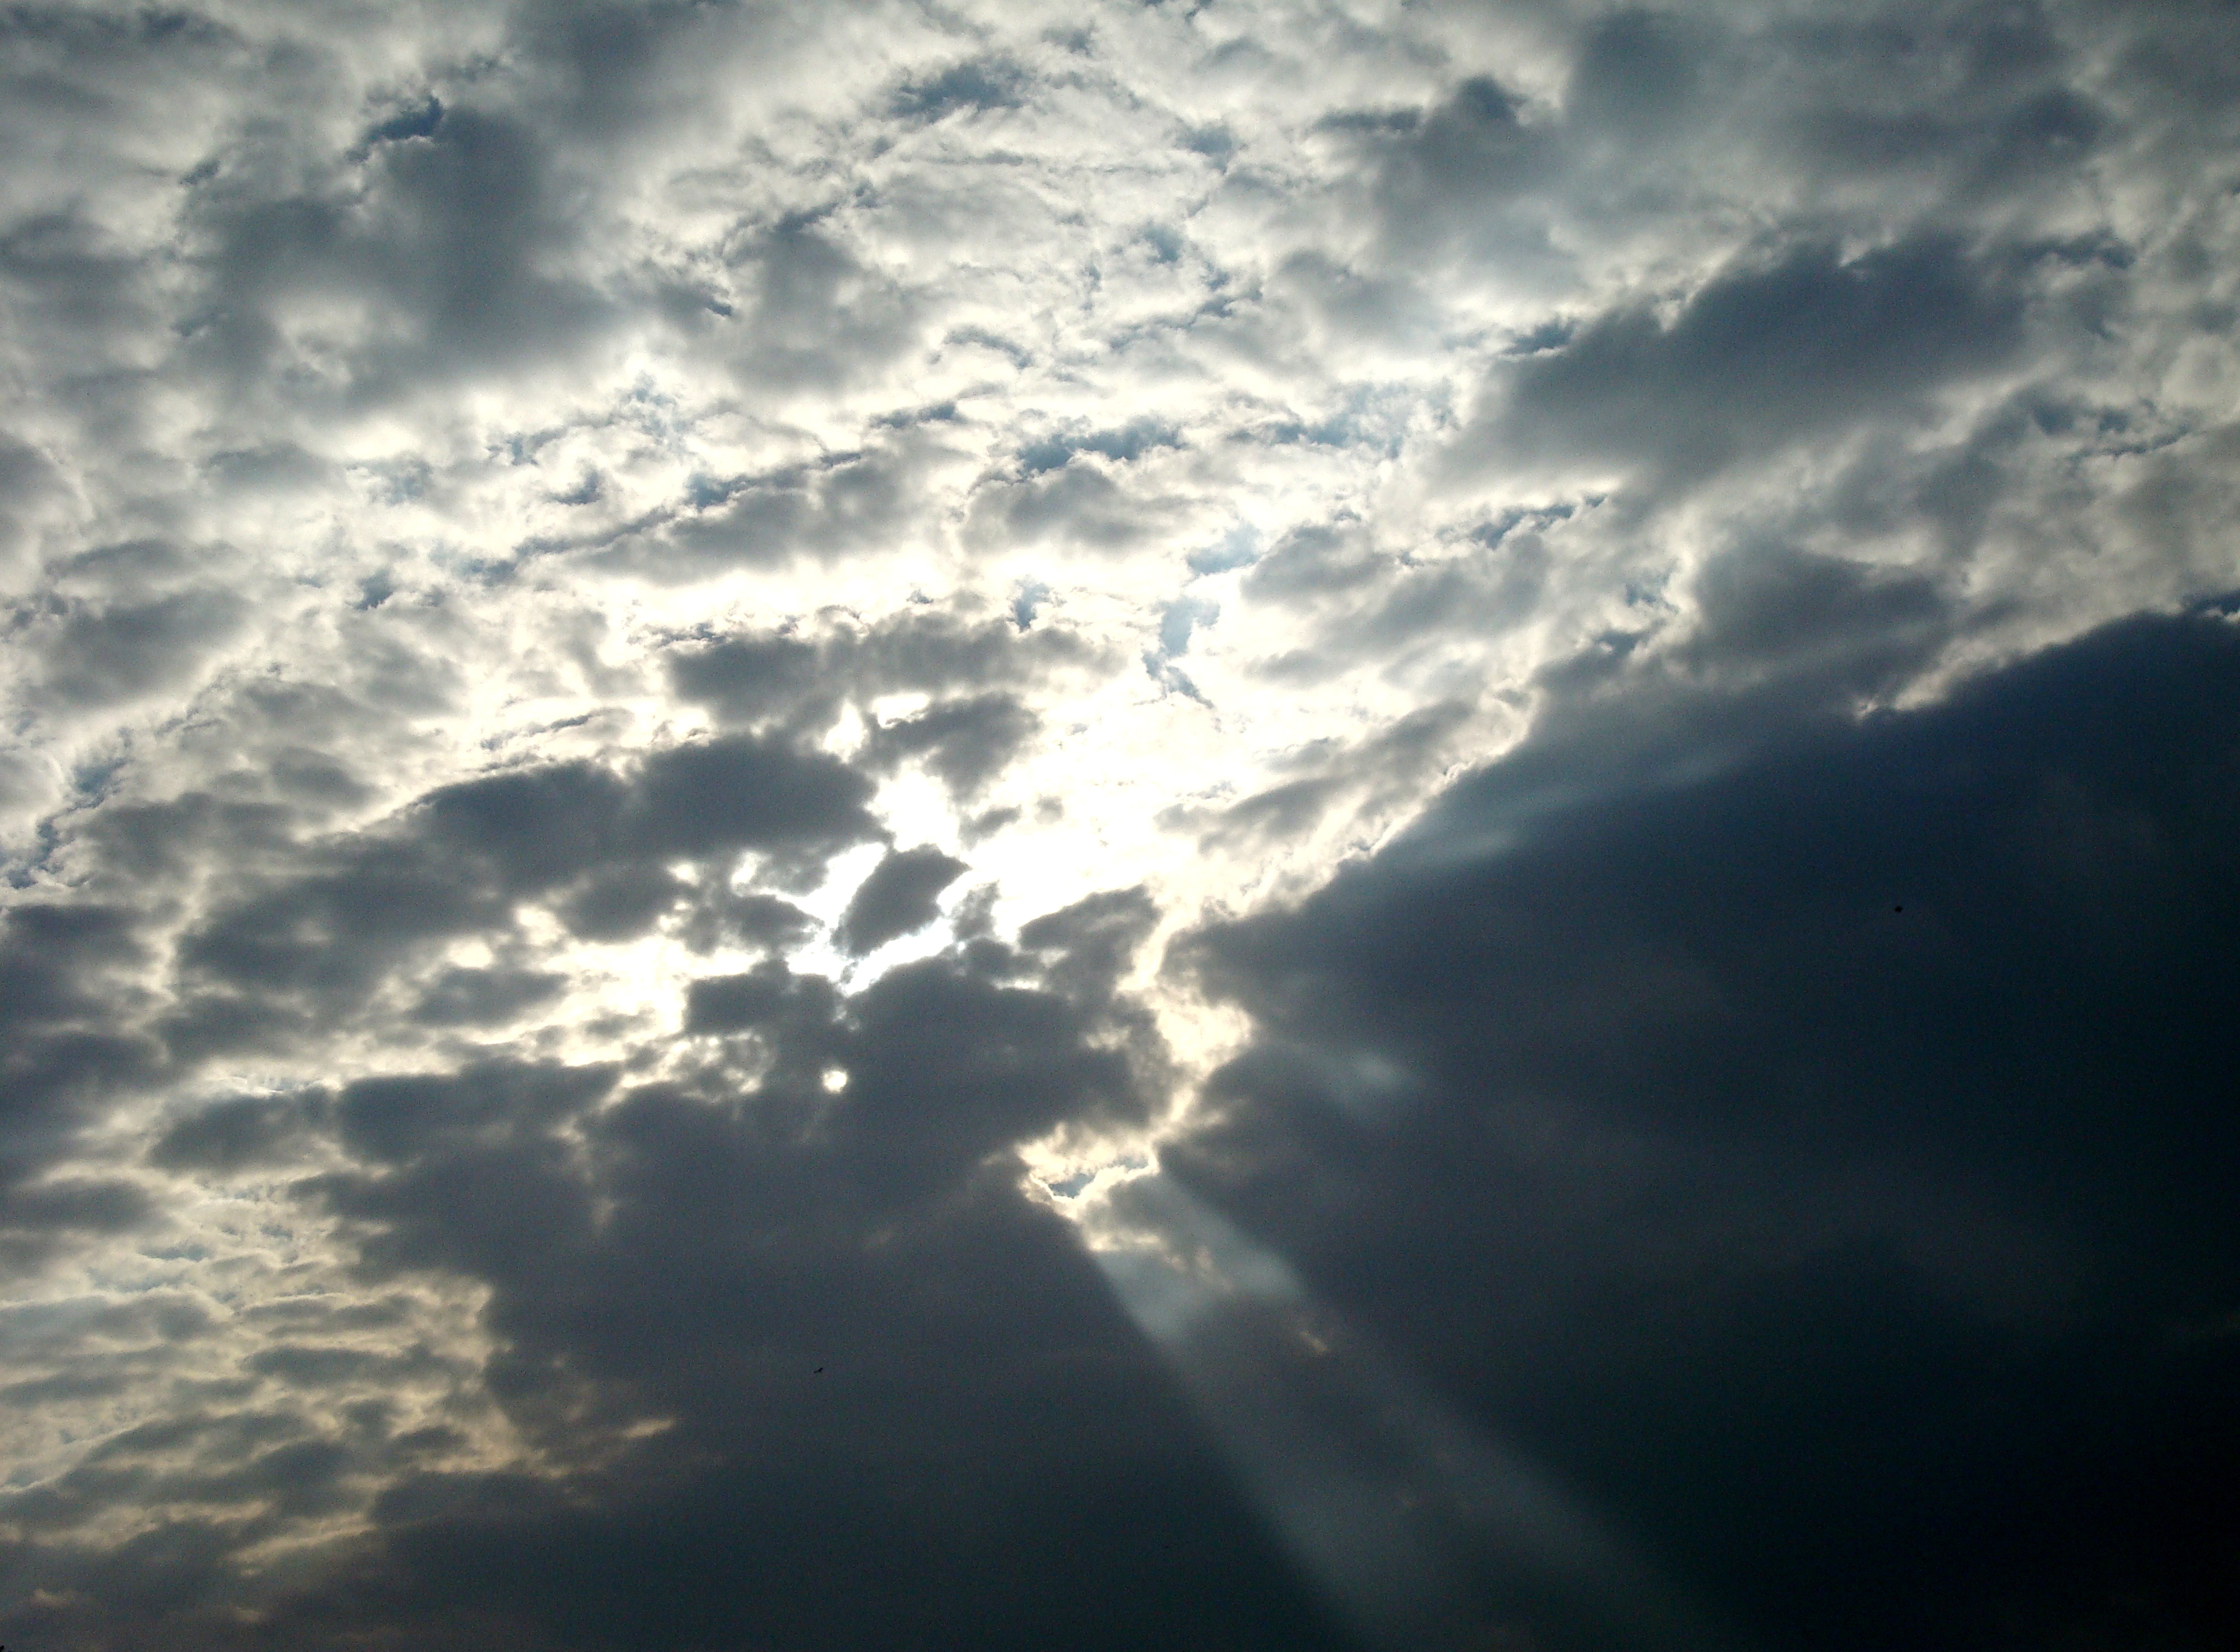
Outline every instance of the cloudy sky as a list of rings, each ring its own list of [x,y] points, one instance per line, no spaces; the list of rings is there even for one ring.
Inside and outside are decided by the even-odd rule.
[[[1566,0],[1375,0],[31,3],[0,17],[0,1637],[30,1652],[1185,1649],[1189,1652],[2208,1652],[2240,1621],[2240,1125],[2229,1077],[2240,982],[2240,10],[2212,0],[1730,0],[1658,13]]]

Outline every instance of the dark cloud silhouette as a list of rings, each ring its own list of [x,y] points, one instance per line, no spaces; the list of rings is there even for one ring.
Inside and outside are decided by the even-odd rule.
[[[859,956],[930,924],[937,915],[937,896],[968,869],[966,864],[930,846],[891,851],[881,860],[851,896],[835,936],[845,950]]]
[[[961,738],[959,772],[970,776],[992,734],[974,734],[969,724],[1018,727],[999,691],[1036,687],[1063,673],[1099,666],[1103,652],[1094,643],[1062,625],[1023,626],[997,617],[977,618],[966,610],[911,609],[860,629],[839,629],[815,637],[787,633],[738,636],[677,649],[668,660],[671,681],[682,698],[707,706],[728,726],[793,725],[827,729],[850,700],[864,707],[882,695],[907,691],[957,696],[923,714],[934,718],[906,749],[913,754]]]
[[[820,1058],[826,1051],[811,1034],[837,1022],[839,1004],[830,983],[823,976],[796,976],[782,960],[769,960],[744,975],[698,977],[688,989],[684,1029],[694,1034],[751,1031],[791,1024],[795,1034],[780,1045],[782,1050],[807,1049]]]
[[[725,868],[744,849],[816,858],[878,833],[865,809],[871,783],[834,757],[799,751],[778,739],[737,735],[654,752],[625,775],[591,762],[537,766],[437,789],[382,829],[313,845],[305,867],[250,882],[183,938],[179,958],[202,989],[166,1027],[175,1052],[203,1052],[300,1035],[306,1013],[346,1014],[364,1004],[388,976],[450,936],[509,932],[520,903],[545,901],[574,934],[606,941],[641,935],[689,892],[661,863],[672,857],[711,858]],[[550,975],[451,971],[432,983],[415,1015],[431,1025],[497,1021],[534,1003],[556,983]]]
[[[1110,998],[1125,969],[1156,925],[1158,909],[1148,889],[1141,887],[1098,893],[1021,926],[1019,945],[1029,952],[1050,956],[1044,967],[1050,981],[1056,988],[1095,1003]]]
[[[1597,20],[1589,29],[1565,90],[1565,114],[1570,120],[1589,127],[1610,130],[1631,141],[1652,140],[1670,130],[1701,93],[1702,50],[1690,37],[1689,24],[1678,17],[1643,10],[1620,10]]]
[[[1507,454],[1543,460],[1610,459],[1643,467],[1651,483],[1684,486],[1729,465],[1903,404],[1953,378],[1999,364],[2021,344],[2023,306],[2013,271],[1967,256],[1949,241],[1921,238],[1843,261],[1830,249],[1799,249],[1770,267],[1734,270],[1704,286],[1668,325],[1638,309],[1604,316],[1574,332],[1557,349],[1523,358],[1508,371],[1498,401],[1460,451],[1473,457]]]
[[[551,197],[550,158],[537,132],[505,112],[463,105],[448,108],[424,134],[399,133],[362,151],[357,177],[297,194],[265,194],[255,163],[200,181],[192,201],[197,226],[209,246],[207,298],[196,323],[197,350],[213,370],[236,381],[290,364],[286,311],[315,294],[327,302],[344,293],[378,309],[389,321],[348,363],[348,390],[359,397],[392,398],[474,365],[512,363],[530,350],[562,350],[580,343],[603,317],[597,296],[583,283],[549,274],[539,263],[565,244],[570,230]]]
[[[553,972],[515,969],[476,969],[455,968],[443,970],[431,982],[411,1012],[413,1019],[432,1025],[498,1025],[551,998],[564,986],[564,977]]]
[[[214,1415],[124,1435],[14,1512],[30,1532],[10,1564],[86,1587],[33,1615],[57,1635],[125,1617],[201,1630],[193,1589],[254,1532],[229,1515],[245,1505],[324,1509],[377,1475],[376,1544],[339,1557],[330,1579],[260,1595],[298,1644],[337,1644],[371,1622],[442,1638],[459,1609],[520,1643],[583,1634],[677,1644],[773,1635],[834,1648],[895,1635],[1017,1644],[1050,1632],[1099,1646],[1211,1635],[1226,1646],[1336,1646],[1178,1413],[1176,1397],[1057,1216],[1022,1197],[1005,1148],[1057,1122],[1141,1119],[1153,1095],[1110,1037],[1111,985],[1154,916],[1137,891],[1050,916],[1034,932],[1063,990],[1042,986],[1033,960],[990,940],[902,968],[852,996],[773,962],[750,976],[696,983],[687,1027],[763,1045],[769,1060],[750,1082],[723,1053],[675,1080],[618,1088],[614,1069],[505,1062],[352,1082],[325,1113],[353,1163],[296,1184],[357,1233],[361,1268],[407,1281],[434,1269],[488,1288],[493,1391],[510,1418],[567,1465],[543,1475],[408,1467],[444,1442],[365,1410],[341,1429],[288,1409]],[[424,1349],[368,1347],[323,1308],[251,1357],[249,1372],[290,1395],[409,1381],[441,1364]],[[70,1535],[119,1498],[163,1499],[177,1589],[116,1592],[99,1545]],[[177,1160],[259,1133],[283,1105],[256,1102],[174,1132]],[[827,1567],[840,1556],[910,1587],[830,1590]],[[556,1569],[597,1589],[538,1587]],[[1111,1608],[1082,1625],[1080,1589]],[[850,1081],[834,1094],[820,1080],[836,1064]],[[722,1556],[758,1555],[743,1578]]]
[[[150,1162],[164,1169],[223,1174],[286,1162],[310,1142],[312,1129],[323,1116],[327,1096],[315,1090],[305,1095],[236,1097],[209,1103],[183,1115],[158,1138],[149,1152]]]
[[[754,240],[740,261],[754,296],[751,306],[731,323],[739,340],[733,370],[746,383],[785,388],[843,386],[890,363],[913,343],[918,323],[909,293],[807,218],[789,216]],[[829,482],[817,490],[817,514],[790,537],[823,548],[840,549],[863,541],[898,517],[899,451],[839,459]],[[750,497],[734,510],[735,520],[750,530],[762,524],[757,499]],[[767,508],[783,510],[790,502],[782,496]]]
[[[823,722],[837,713],[837,701],[817,647],[795,636],[777,636],[730,640],[676,654],[670,661],[670,674],[682,697],[710,706],[729,723],[752,723],[777,715],[799,715],[804,709]]]
[[[756,892],[738,892],[725,889],[713,892],[691,909],[679,932],[688,947],[703,953],[722,943],[780,949],[807,939],[815,922],[798,908],[777,896]]]
[[[2220,1419],[2235,1376],[2228,1326],[2240,1269],[2220,1215],[2237,1153],[2216,1053],[2230,999],[2240,649],[2228,622],[2206,616],[2132,621],[1964,686],[1947,706],[1868,719],[1771,723],[1710,775],[1636,750],[1592,792],[1564,794],[1531,746],[1463,785],[1401,843],[1296,909],[1203,930],[1188,953],[1210,989],[1252,1010],[1260,1035],[1214,1082],[1221,1120],[1165,1154],[1166,1164],[1279,1248],[1330,1298],[1421,1360],[1492,1429],[1573,1478],[1767,1645],[2025,1645],[2051,1635],[2205,1647],[2230,1617],[2231,1433]]]
[[[560,908],[563,922],[572,933],[588,939],[622,940],[645,933],[656,920],[675,905],[685,889],[679,881],[660,867],[639,864],[596,876],[570,896]]]
[[[1040,718],[1015,695],[996,692],[940,703],[923,712],[877,727],[870,737],[869,760],[890,765],[903,759],[917,757],[959,796],[971,796],[1006,768],[1039,728]]]

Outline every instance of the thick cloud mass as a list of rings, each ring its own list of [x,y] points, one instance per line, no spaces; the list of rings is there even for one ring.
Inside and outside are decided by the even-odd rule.
[[[2230,1063],[2240,809],[2240,18],[2218,3],[1257,4],[304,4],[17,5],[0,23],[0,1639],[29,1647],[1639,1649],[2209,1648],[2239,1622]]]
[[[1210,1081],[1216,1116],[1167,1153],[1169,1167],[1273,1242],[1321,1288],[1417,1354],[1496,1426],[1574,1475],[1777,1645],[2208,1644],[2234,1622],[2240,1349],[2232,1335],[2240,1253],[2228,1210],[2239,1143],[2222,1048],[2240,984],[2230,939],[2240,921],[2240,636],[2221,617],[2127,622],[1963,689],[1945,706],[1826,726],[1705,777],[1652,777],[1637,756],[1610,799],[1548,799],[1543,772],[1575,755],[1532,744],[1453,792],[1398,844],[1297,908],[1202,931],[1191,951],[1213,990],[1253,1009],[1261,1036]]]

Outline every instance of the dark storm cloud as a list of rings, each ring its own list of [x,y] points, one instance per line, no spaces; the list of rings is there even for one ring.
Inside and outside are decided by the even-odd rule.
[[[2107,113],[2089,91],[2070,83],[2079,77],[2077,17],[2059,18],[2051,9],[2033,7],[2003,12],[1989,10],[1925,10],[1897,29],[1877,30],[1831,19],[1814,31],[1829,56],[1810,66],[1799,90],[1813,93],[1784,110],[1786,129],[1802,139],[1811,161],[1833,177],[1890,176],[1941,179],[1977,197],[2017,190],[2088,156],[2108,129]],[[2145,8],[2126,18],[2145,34],[2183,26],[2181,7],[2155,17]],[[1925,97],[1894,98],[1890,90],[1909,75]]]
[[[143,1225],[154,1209],[146,1190],[130,1180],[62,1175],[31,1182],[17,1182],[0,1190],[0,1253],[17,1266],[36,1262],[65,1236],[123,1233]]]
[[[410,1466],[444,1441],[363,1403],[333,1419],[278,1402],[440,1374],[430,1349],[363,1342],[403,1320],[382,1302],[293,1303],[242,1368],[264,1400],[122,1431],[37,1490],[11,1497],[8,1574],[48,1591],[17,1617],[64,1642],[123,1623],[159,1624],[175,1642],[223,1644],[210,1590],[272,1519],[351,1508],[377,1484],[373,1539],[330,1556],[313,1582],[250,1588],[293,1645],[338,1645],[377,1625],[444,1645],[457,1612],[521,1645],[557,1638],[677,1645],[775,1635],[812,1648],[928,1637],[935,1643],[1137,1645],[1211,1633],[1230,1646],[1337,1646],[1202,1449],[1163,1376],[1057,1217],[1023,1198],[1007,1149],[1057,1124],[1140,1122],[1161,1096],[1148,1023],[1113,989],[1157,915],[1142,890],[1098,896],[1029,925],[1019,952],[990,937],[890,972],[852,996],[778,963],[692,987],[686,1031],[708,1057],[668,1082],[622,1084],[617,1069],[510,1060],[353,1082],[335,1093],[238,1098],[180,1117],[156,1152],[160,1163],[221,1171],[277,1161],[311,1132],[349,1156],[294,1189],[343,1220],[371,1274],[463,1276],[490,1289],[489,1389],[514,1424],[557,1456],[545,1477]],[[103,1392],[81,1326],[54,1349],[54,1382]],[[163,1524],[115,1549],[88,1535],[117,1507],[165,1509]],[[908,1586],[831,1588],[841,1566]],[[1081,1591],[1105,1604],[1084,1625]]]
[[[2034,1645],[2065,1634],[2119,1644],[2208,1645],[2235,1607],[2218,1547],[2232,1531],[2230,1402],[2240,1257],[2223,1215],[2240,1150],[2223,1096],[2240,807],[2240,634],[2206,616],[2130,621],[1965,686],[1948,706],[1853,722],[1753,710],[1754,740],[1706,778],[1701,743],[1613,756],[1597,793],[1564,792],[1591,722],[1557,723],[1541,740],[1572,756],[1543,764],[1532,743],[1462,786],[1398,845],[1297,909],[1203,931],[1190,953],[1210,988],[1255,1013],[1260,1036],[1214,1081],[1222,1121],[1163,1156],[1345,1307],[1413,1354],[1490,1427],[1570,1476],[1769,1646]]]
[[[692,950],[703,953],[720,944],[782,950],[807,939],[816,922],[792,903],[765,893],[723,889],[705,889],[680,927],[679,936]]]
[[[1864,697],[1885,688],[1930,656],[1953,627],[1953,601],[1933,578],[1909,571],[1878,569],[1775,544],[1742,546],[1710,562],[1694,583],[1697,616],[1693,632],[1674,649],[1674,663],[1682,671],[1733,681],[1774,673],[1829,695],[1849,691]]]
[[[616,1076],[610,1069],[489,1062],[465,1069],[456,1076],[378,1077],[357,1081],[342,1089],[335,1111],[345,1144],[376,1162],[410,1162],[434,1154],[453,1154],[490,1137],[542,1132],[610,1090]]]
[[[740,736],[677,746],[647,759],[637,777],[637,805],[621,822],[625,838],[656,853],[697,855],[726,849],[844,843],[871,833],[871,821],[864,810],[872,789],[863,777],[829,756],[799,753],[781,743]]]
[[[746,310],[725,323],[734,350],[734,371],[755,386],[837,388],[900,356],[917,336],[917,303],[898,283],[868,266],[846,245],[807,217],[785,219],[743,243],[733,259],[736,275],[753,296]],[[860,491],[877,487],[877,474],[868,471],[845,479]],[[835,510],[843,515],[853,501],[843,492]]]
[[[1043,956],[1045,977],[1053,988],[1093,1005],[1111,1001],[1121,977],[1157,923],[1157,908],[1147,889],[1138,888],[1104,891],[1029,922],[1020,929],[1021,949]]]
[[[786,1032],[775,1047],[782,1053],[804,1051],[820,1061],[830,1052],[815,1030],[837,1023],[840,1004],[834,988],[823,976],[795,975],[781,960],[772,959],[742,975],[700,977],[688,989],[684,1031],[695,1035],[782,1029]]]
[[[1540,697],[1532,738],[1504,759],[1500,801],[1484,815],[1483,842],[1493,843],[1552,812],[1590,807],[1673,779],[1710,775],[1790,740],[1817,737],[1826,724],[1889,703],[1903,685],[1979,623],[1945,582],[1930,575],[1810,554],[1779,542],[1737,545],[1710,559],[1691,582],[1692,618],[1672,635],[1656,624],[1601,632],[1569,656],[1548,662],[1535,676]]]
[[[769,720],[805,716],[813,726],[826,724],[837,714],[840,697],[824,667],[824,652],[816,643],[791,636],[780,634],[723,640],[706,646],[679,650],[670,657],[670,677],[681,698],[709,706],[726,724],[751,725]]]
[[[303,1420],[286,1411],[189,1416],[118,1433],[91,1451],[68,1474],[15,1501],[11,1514],[30,1533],[65,1533],[120,1503],[193,1508],[203,1516],[177,1519],[164,1535],[187,1542],[178,1575],[124,1596],[131,1608],[177,1606],[184,1601],[163,1599],[175,1589],[190,1599],[194,1577],[227,1548],[258,1529],[259,1515],[270,1509],[297,1515],[334,1512],[344,1504],[336,1484],[346,1473],[372,1466],[339,1441],[303,1437],[310,1431]]]
[[[1655,174],[1678,158],[1752,130],[1777,142],[1804,173],[1827,183],[1911,180],[1943,188],[1934,209],[2018,193],[2085,160],[2109,129],[2108,113],[2086,87],[2095,46],[2134,27],[2155,34],[2177,14],[2069,12],[2046,7],[1890,6],[1870,12],[1837,9],[1758,19],[1703,11],[1685,16],[1621,8],[1587,23],[1562,98],[1577,164],[1606,170],[1617,188],[1628,171]],[[1749,83],[1756,95],[1740,105],[1729,96],[1737,83]]]
[[[1598,19],[1588,29],[1564,91],[1566,119],[1591,129],[1609,131],[1637,142],[1658,137],[1690,110],[1701,91],[1704,42],[1697,37],[1702,26],[1674,16],[1639,10],[1617,10]]]
[[[2060,184],[2130,123],[2150,131],[2186,112],[2229,120],[2231,77],[2178,66],[2190,51],[2222,62],[2229,23],[2210,7],[2082,9],[1895,4],[1872,8],[1806,7],[1755,16],[1737,9],[1594,8],[1543,19],[1569,38],[1569,65],[1552,97],[1537,100],[1491,75],[1468,76],[1422,105],[1354,108],[1323,117],[1320,131],[1357,148],[1371,166],[1370,191],[1391,253],[1403,256],[1461,249],[1546,270],[1562,262],[1546,231],[1570,214],[1592,232],[1618,230],[1675,211],[1692,177],[1745,154],[1825,193],[1803,216],[1864,212],[1886,224],[1930,226]],[[2157,85],[2147,103],[2121,109],[2133,86]],[[2098,65],[2122,62],[2126,85],[2113,89]],[[1838,197],[1846,185],[1891,192]]]
[[[706,8],[688,4],[536,0],[512,10],[513,40],[541,72],[539,90],[550,97],[563,128],[594,142],[611,143],[658,119],[674,103],[677,71],[690,68],[693,51],[724,43],[710,28],[732,20],[710,17]],[[743,20],[750,30],[762,18],[750,17]]]

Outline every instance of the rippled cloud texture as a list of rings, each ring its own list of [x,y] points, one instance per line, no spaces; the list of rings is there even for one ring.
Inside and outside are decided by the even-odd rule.
[[[17,4],[0,13],[0,1636],[47,1649],[2210,1649],[2240,1620],[2240,1121],[2228,1094],[2240,973],[2240,15],[2225,4],[1733,3],[1661,13],[1559,3]]]

